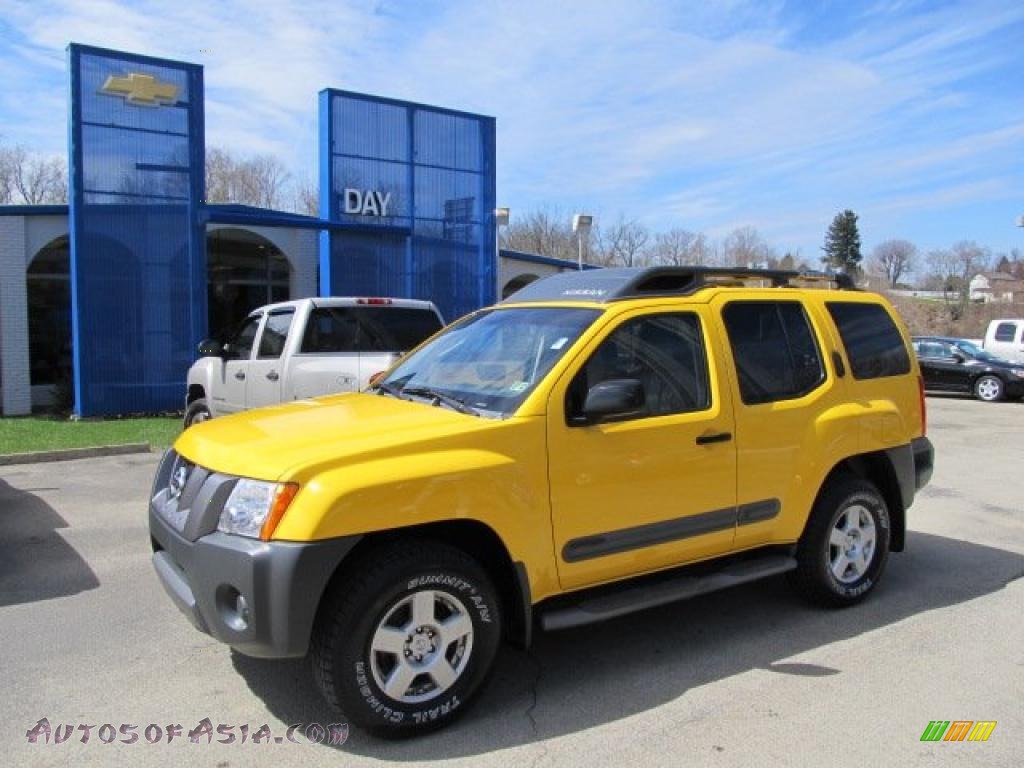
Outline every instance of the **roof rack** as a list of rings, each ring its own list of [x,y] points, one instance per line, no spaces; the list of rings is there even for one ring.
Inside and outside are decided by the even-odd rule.
[[[648,298],[690,295],[704,288],[713,286],[758,287],[826,287],[841,290],[858,290],[848,274],[814,271],[771,270],[736,267],[651,267],[647,268],[608,268],[589,271],[560,273],[531,283],[507,298],[503,303],[561,300],[565,301],[608,302],[636,298]]]

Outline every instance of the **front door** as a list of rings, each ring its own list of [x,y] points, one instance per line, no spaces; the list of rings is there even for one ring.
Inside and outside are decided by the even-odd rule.
[[[250,360],[262,316],[259,314],[248,317],[225,347],[225,363],[222,369],[223,379],[213,396],[215,412],[219,414],[236,412],[245,408]]]
[[[721,347],[709,340],[705,307],[682,312],[647,311],[628,314],[589,348],[554,388],[548,408],[549,468],[553,527],[560,581],[565,589],[587,585],[720,554],[732,548],[736,515],[736,456],[729,389],[721,384]],[[589,388],[600,382],[622,378],[640,380],[646,397],[642,412],[624,420],[576,426]]]
[[[263,327],[255,358],[249,365],[249,379],[246,397],[247,407],[251,408],[279,403],[281,399],[282,383],[281,378],[284,374],[283,357],[287,340],[294,316],[294,308],[270,311]]]

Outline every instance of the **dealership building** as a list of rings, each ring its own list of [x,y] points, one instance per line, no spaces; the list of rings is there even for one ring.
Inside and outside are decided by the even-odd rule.
[[[70,84],[68,205],[0,206],[0,414],[16,416],[55,402],[70,402],[81,416],[173,411],[183,407],[185,377],[200,341],[239,322],[248,311],[265,303],[321,295],[390,296],[434,300],[448,321],[500,298],[539,277],[576,267],[575,263],[497,249],[495,118],[335,89],[319,91],[319,217],[208,201],[204,189],[205,166],[203,69],[197,65],[72,44],[68,50]]]

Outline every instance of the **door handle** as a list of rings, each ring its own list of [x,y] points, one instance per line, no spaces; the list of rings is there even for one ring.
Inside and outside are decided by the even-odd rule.
[[[242,371],[236,371],[234,375],[235,378],[239,380],[244,380],[245,378],[245,373]]]
[[[271,371],[266,374],[266,378],[271,381],[277,381],[279,378],[279,374],[275,371]]]
[[[722,432],[720,433],[716,433],[701,435],[696,438],[696,443],[699,445],[704,445],[730,441],[733,435],[729,432]]]

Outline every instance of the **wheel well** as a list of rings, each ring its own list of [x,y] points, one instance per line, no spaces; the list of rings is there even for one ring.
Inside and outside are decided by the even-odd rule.
[[[196,400],[204,397],[205,393],[203,388],[201,385],[193,384],[188,387],[186,403],[186,407]]]
[[[890,551],[899,552],[904,551],[906,519],[905,510],[895,470],[888,456],[882,451],[851,456],[841,461],[832,468],[819,490],[819,497],[826,487],[839,475],[852,474],[873,483],[882,495],[888,508],[891,521],[892,538],[890,544]]]
[[[523,564],[513,562],[499,536],[486,524],[472,520],[452,520],[395,529],[368,534],[348,553],[331,578],[321,598],[321,604],[335,587],[343,588],[346,572],[379,546],[403,539],[427,539],[444,543],[462,550],[478,562],[487,572],[499,593],[505,618],[505,637],[509,642],[524,648],[529,646],[532,632],[532,617],[530,591]]]

